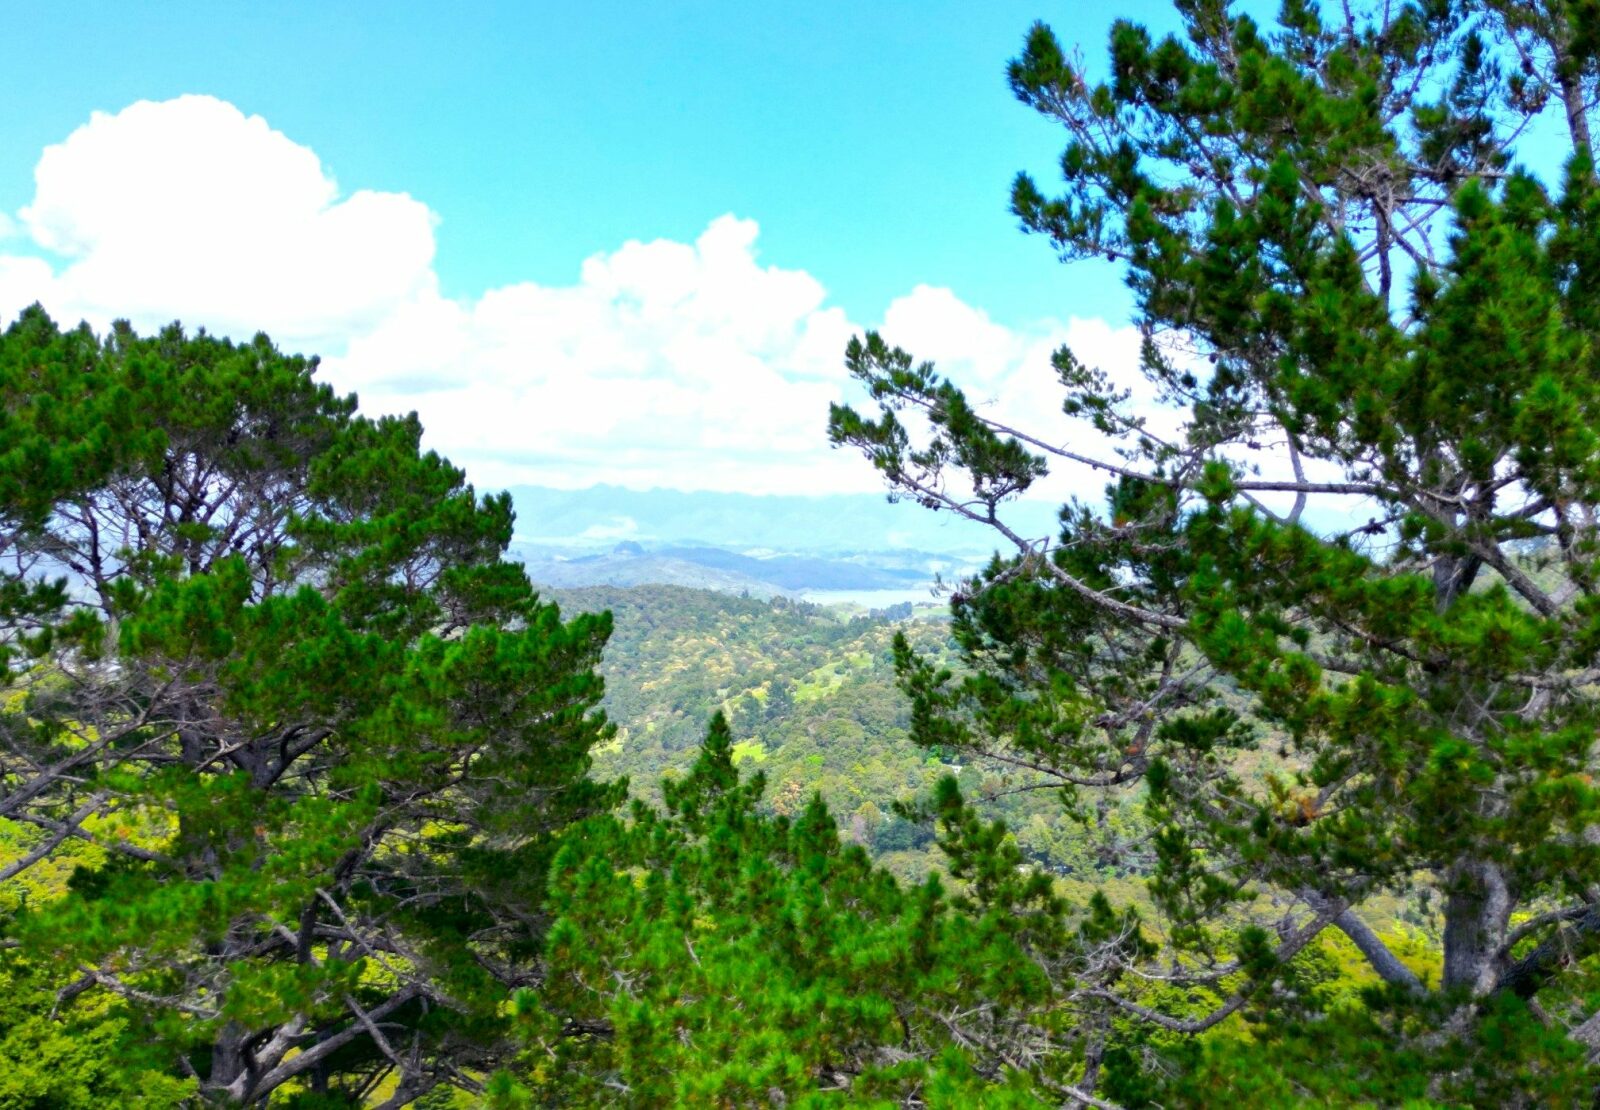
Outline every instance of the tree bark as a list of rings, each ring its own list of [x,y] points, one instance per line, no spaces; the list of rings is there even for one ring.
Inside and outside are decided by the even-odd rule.
[[[1501,951],[1505,941],[1514,900],[1499,867],[1487,861],[1469,860],[1457,864],[1450,874],[1445,912],[1443,986],[1446,990],[1461,989],[1475,997],[1482,997],[1495,989],[1500,979],[1502,958]]]

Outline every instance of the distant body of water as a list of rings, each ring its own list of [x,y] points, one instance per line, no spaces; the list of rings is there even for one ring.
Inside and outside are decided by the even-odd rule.
[[[929,585],[909,588],[849,590],[845,589],[816,589],[799,591],[800,596],[806,601],[821,605],[852,604],[872,609],[881,609],[903,602],[910,602],[914,605],[926,603],[945,604],[949,598],[936,598],[930,592]]]

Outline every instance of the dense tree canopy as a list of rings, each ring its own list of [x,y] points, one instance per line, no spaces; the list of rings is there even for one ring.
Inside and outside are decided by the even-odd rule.
[[[475,1087],[497,1058],[508,991],[535,981],[551,833],[615,798],[585,778],[588,748],[606,735],[594,666],[610,624],[603,614],[564,622],[533,593],[520,567],[501,559],[513,522],[506,496],[478,499],[457,468],[420,448],[416,418],[368,420],[314,377],[316,362],[280,354],[264,336],[242,346],[176,328],[142,338],[122,324],[101,340],[84,328],[63,332],[35,308],[0,336],[0,546],[6,569],[0,590],[9,692],[0,725],[0,813],[18,844],[0,878],[20,878],[78,848],[64,893],[15,906],[2,924],[21,980],[55,993],[54,1010],[114,1005],[145,1050],[126,1058],[184,1080],[203,1098],[252,1102],[283,1088],[354,1100],[381,1090],[397,1106],[442,1083]]]
[[[1185,33],[1159,41],[1127,21],[1111,32],[1109,80],[1095,85],[1046,27],[1035,27],[1009,74],[1018,98],[1066,130],[1058,192],[1019,175],[1011,199],[1022,224],[1071,259],[1108,258],[1122,264],[1137,301],[1148,387],[1177,419],[1157,420],[1108,374],[1059,351],[1064,410],[1083,430],[1065,442],[994,422],[930,366],[870,335],[848,353],[877,410],[834,409],[833,440],[863,450],[897,493],[990,523],[1014,551],[956,597],[958,635],[973,673],[960,678],[901,653],[922,743],[989,753],[1062,786],[1072,806],[1137,783],[1147,791],[1163,949],[1153,962],[1136,949],[1107,961],[1107,980],[1073,988],[1084,1009],[1179,1035],[1212,1028],[1270,991],[1275,972],[1332,928],[1348,937],[1399,1010],[1367,1075],[1400,1074],[1400,1051],[1444,1052],[1521,1013],[1551,1071],[1526,1058],[1508,1063],[1501,1098],[1567,1096],[1600,1045],[1600,792],[1596,789],[1600,610],[1600,200],[1591,135],[1600,71],[1600,9],[1583,0],[1446,0],[1327,7],[1287,0],[1273,29],[1212,0],[1179,3]],[[1065,505],[1059,535],[1025,536],[1007,526],[1006,503],[1053,467],[1082,467],[1109,480],[1105,500]],[[1443,963],[1419,975],[1362,918],[1363,905],[1398,895],[1441,915]],[[1114,985],[1129,974],[1212,987],[1254,963],[1259,973],[1222,990],[1209,1010],[1163,1008]],[[1423,1094],[1486,1097],[1442,1063]],[[1267,746],[1278,767],[1265,778],[1238,774],[1240,753]]]
[[[1184,31],[1164,40],[1117,22],[1103,84],[1041,24],[1008,71],[1016,96],[1066,131],[1059,186],[1016,179],[1014,212],[1067,259],[1111,260],[1127,274],[1144,339],[1139,389],[1062,349],[1054,359],[1071,436],[1000,424],[934,368],[868,334],[846,352],[871,405],[831,411],[833,442],[863,452],[897,494],[986,523],[1009,546],[954,596],[952,630],[833,623],[801,606],[618,594],[601,601],[688,632],[620,637],[622,734],[597,711],[607,613],[563,619],[507,560],[512,508],[421,447],[416,417],[369,419],[315,378],[316,362],[203,334],[64,331],[35,307],[0,336],[0,1106],[63,1105],[644,1105],[1581,1105],[1600,1095],[1600,200],[1591,131],[1600,93],[1600,5],[1594,0],[1285,1],[1272,28],[1213,0],[1177,0]],[[1106,493],[1064,505],[1054,535],[1020,532],[1011,504],[1052,469],[1077,469]],[[590,776],[595,744],[637,741],[607,757],[628,769],[676,764],[694,716],[718,706],[697,758],[620,808],[626,786]],[[901,797],[857,804],[842,828],[812,786],[857,803],[821,749]],[[908,879],[872,864],[868,840],[887,858],[935,841],[942,861]],[[864,749],[907,729],[929,758],[889,767]],[[864,681],[892,658],[910,715]],[[1101,887],[1082,881],[1138,871],[1148,890]],[[1009,831],[982,804],[1026,819]]]
[[[523,1085],[507,1081],[495,1092],[508,1103],[537,1094],[544,1105],[785,1105],[904,1104],[1030,1106],[1083,1096],[1068,1080],[1081,1032],[1059,1002],[1056,972],[1072,968],[1086,948],[1126,927],[1102,900],[1076,924],[1046,874],[1028,868],[1002,825],[981,821],[947,779],[934,804],[959,895],[934,875],[912,887],[873,867],[861,846],[841,845],[840,830],[818,796],[794,818],[761,812],[764,776],[739,777],[726,719],[718,713],[692,771],[665,784],[665,814],[636,802],[628,821],[612,815],[591,819],[556,860],[551,905],[562,915],[550,932],[550,989],[524,1008],[534,1043]]]

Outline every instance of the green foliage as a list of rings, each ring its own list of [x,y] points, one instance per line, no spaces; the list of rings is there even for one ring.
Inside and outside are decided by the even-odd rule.
[[[694,759],[704,720],[721,710],[736,738],[734,759],[755,758],[773,785],[767,805],[792,817],[816,791],[838,812],[853,813],[871,801],[881,820],[861,823],[859,842],[868,847],[892,803],[925,793],[946,769],[909,741],[906,705],[895,686],[890,654],[894,633],[900,629],[931,651],[943,644],[948,625],[935,619],[901,623],[861,616],[850,617],[782,598],[769,602],[677,587],[659,586],[553,592],[566,611],[605,609],[613,614],[616,628],[600,668],[606,682],[605,710],[619,725],[617,739],[596,752],[596,774],[627,777],[638,797],[659,802],[663,777],[685,773]],[[925,852],[901,861],[903,871],[926,871],[934,858]]]
[[[477,496],[457,468],[420,448],[416,417],[368,420],[314,377],[316,362],[279,354],[264,336],[242,346],[170,327],[157,336],[62,334],[35,308],[0,338],[0,439],[14,457],[0,519],[10,567],[4,626],[14,677],[3,719],[0,807],[12,845],[1,876],[22,884],[36,871],[52,891],[15,908],[4,929],[38,986],[124,1013],[160,1071],[197,1078],[205,1098],[248,1102],[297,1085],[320,1097],[347,1098],[389,1077],[413,1097],[493,1060],[509,988],[531,974],[541,938],[540,905],[555,832],[571,820],[614,804],[618,791],[587,781],[588,750],[609,728],[593,710],[603,690],[593,670],[610,624],[602,614],[565,623],[502,555],[512,532],[509,499]],[[43,1015],[28,1036],[49,1039]],[[95,1036],[122,1037],[114,1022]]]
[[[43,968],[12,956],[0,972],[0,989],[5,1000],[0,1023],[0,1106],[10,1110],[38,1107],[95,1107],[113,1105],[152,1110],[182,1104],[196,1093],[196,1082],[171,1075],[170,1062],[144,1035],[133,1013],[114,999],[82,1000],[58,1010],[56,984]]]
[[[518,1000],[533,1045],[516,1079],[502,1078],[497,1103],[687,1105],[785,1102],[798,1105],[891,1104],[919,1096],[949,1104],[1032,1105],[1055,1102],[1074,1067],[1067,1028],[1053,1006],[1056,987],[1034,959],[1067,946],[1066,907],[1041,875],[1024,871],[1002,828],[972,815],[949,779],[939,794],[940,823],[959,872],[982,877],[954,899],[937,876],[905,887],[847,843],[818,797],[792,818],[761,812],[762,775],[741,779],[730,758],[731,732],[719,714],[688,776],[668,785],[665,814],[635,802],[630,816],[591,818],[561,852],[552,875],[552,905],[561,915],[549,934],[550,973],[542,997]]]
[[[1012,546],[953,596],[953,622],[844,620],[803,604],[710,599],[692,591],[586,591],[567,622],[503,556],[513,531],[508,497],[478,497],[457,468],[421,448],[416,417],[369,420],[267,341],[61,330],[34,308],[0,338],[0,877],[0,1105],[445,1103],[479,1086],[488,1105],[920,1104],[941,1105],[1570,1105],[1594,1101],[1600,1034],[1600,700],[1600,202],[1590,124],[1600,87],[1600,12],[1592,1],[1433,0],[1329,9],[1287,0],[1272,31],[1219,0],[1183,0],[1177,37],[1118,21],[1100,85],[1041,24],[1007,72],[1016,95],[1066,130],[1057,195],[1019,175],[1012,210],[1063,255],[1123,265],[1145,338],[1138,384],[1056,353],[1071,438],[1001,426],[933,367],[869,334],[845,353],[872,406],[831,411],[832,440],[863,452],[896,495],[991,526]],[[1062,465],[1108,480],[1103,500],[1067,504],[1044,539],[1013,529],[1012,501]],[[1565,131],[1564,167],[1539,177],[1529,143],[1547,109]],[[590,749],[639,778],[635,801],[590,775]],[[618,732],[596,710],[611,607],[624,621],[606,662]]]
[[[1107,1086],[1119,1099],[1134,1094],[1156,1099],[1165,1105],[1203,1107],[1225,1101],[1248,1106],[1497,1106],[1516,1098],[1522,1105],[1557,1106],[1583,1105],[1595,1082],[1580,1047],[1562,1031],[1546,1028],[1516,999],[1498,999],[1487,1007],[1469,1039],[1450,1041],[1428,1052],[1424,1034],[1438,1019],[1419,1016],[1375,992],[1310,1020],[1274,1010],[1242,1034],[1209,1037],[1173,1047],[1174,1080],[1151,1088],[1142,1075],[1124,1092],[1113,1077]],[[1508,1098],[1507,1076],[1515,1076],[1516,1094]]]
[[[1145,866],[1142,855],[1131,848],[1144,834],[1137,797],[1132,793],[1068,820],[1053,790],[1028,789],[1036,780],[1028,770],[981,759],[963,766],[941,752],[929,753],[910,740],[910,712],[894,680],[896,637],[932,657],[951,655],[950,624],[937,612],[878,617],[839,613],[781,599],[768,602],[670,586],[553,592],[565,611],[611,611],[617,627],[602,660],[607,716],[620,723],[616,740],[596,752],[596,774],[627,777],[637,797],[659,802],[662,777],[685,772],[695,753],[689,730],[719,710],[726,714],[735,738],[734,760],[756,759],[772,785],[764,805],[781,815],[797,815],[813,793],[820,793],[852,839],[901,878],[916,879],[945,866],[931,827],[896,817],[894,806],[928,796],[941,775],[957,772],[974,806],[1006,821],[1029,860],[1060,876],[1093,882],[1127,875]],[[1142,893],[1130,887],[1120,892],[1124,898]]]
[[[1137,300],[1144,381],[1118,380],[1063,350],[1056,355],[1065,415],[1088,425],[1082,438],[995,425],[932,367],[868,334],[846,356],[875,411],[832,410],[831,437],[862,452],[897,494],[995,526],[1017,553],[997,560],[954,601],[959,668],[901,646],[896,663],[914,703],[912,736],[931,749],[1016,760],[1058,784],[1076,813],[1142,783],[1165,947],[1157,964],[1130,952],[1127,970],[1210,992],[1210,1017],[1122,988],[1117,1006],[1161,1035],[1201,1035],[1273,992],[1324,928],[1340,929],[1402,1004],[1335,1020],[1326,1006],[1260,1040],[1328,1077],[1323,1085],[1269,1068],[1256,1090],[1222,1081],[1250,1054],[1210,1041],[1185,1074],[1250,1100],[1538,1102],[1564,1104],[1593,1089],[1597,1018],[1586,983],[1600,951],[1600,791],[1595,787],[1600,643],[1593,630],[1600,576],[1600,341],[1592,299],[1600,224],[1590,125],[1600,72],[1586,3],[1348,5],[1338,13],[1290,0],[1273,31],[1218,1],[1178,4],[1185,31],[1160,41],[1127,20],[1111,30],[1109,79],[1098,86],[1042,24],[1008,71],[1016,95],[1067,132],[1056,196],[1021,174],[1011,196],[1017,217],[1068,257],[1119,261]],[[1081,467],[1110,480],[1103,502],[1065,505],[1057,535],[1041,539],[1008,528],[1005,502],[1049,467]],[[1443,953],[1437,981],[1425,984],[1356,910],[1419,894],[1438,912]],[[1566,165],[1542,181],[1527,164],[1550,160],[1525,138],[1545,107],[1559,108]],[[1122,1068],[1123,1098],[1176,1098],[1146,1091]]]

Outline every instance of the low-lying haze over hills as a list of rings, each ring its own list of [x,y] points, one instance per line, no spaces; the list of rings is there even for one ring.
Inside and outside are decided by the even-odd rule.
[[[686,585],[761,596],[849,592],[875,594],[871,601],[926,598],[934,579],[967,573],[994,552],[998,535],[978,523],[870,494],[786,496],[658,489],[641,491],[599,484],[579,491],[520,485],[510,489],[517,511],[516,553],[537,583],[561,587],[658,584]],[[1031,535],[1053,532],[1056,507],[1040,502],[1017,502],[1009,516]]]
[[[841,554],[858,551],[914,550],[965,556],[986,554],[994,548],[994,533],[976,523],[902,502],[889,502],[882,494],[772,495],[655,489],[640,491],[605,484],[571,490],[522,485],[509,488],[518,512],[517,540],[545,546],[597,545],[631,540],[642,543],[719,546],[737,550],[766,549],[776,552],[811,552]],[[1053,531],[1058,504],[1020,501],[1010,505],[1009,515],[1031,530]]]

